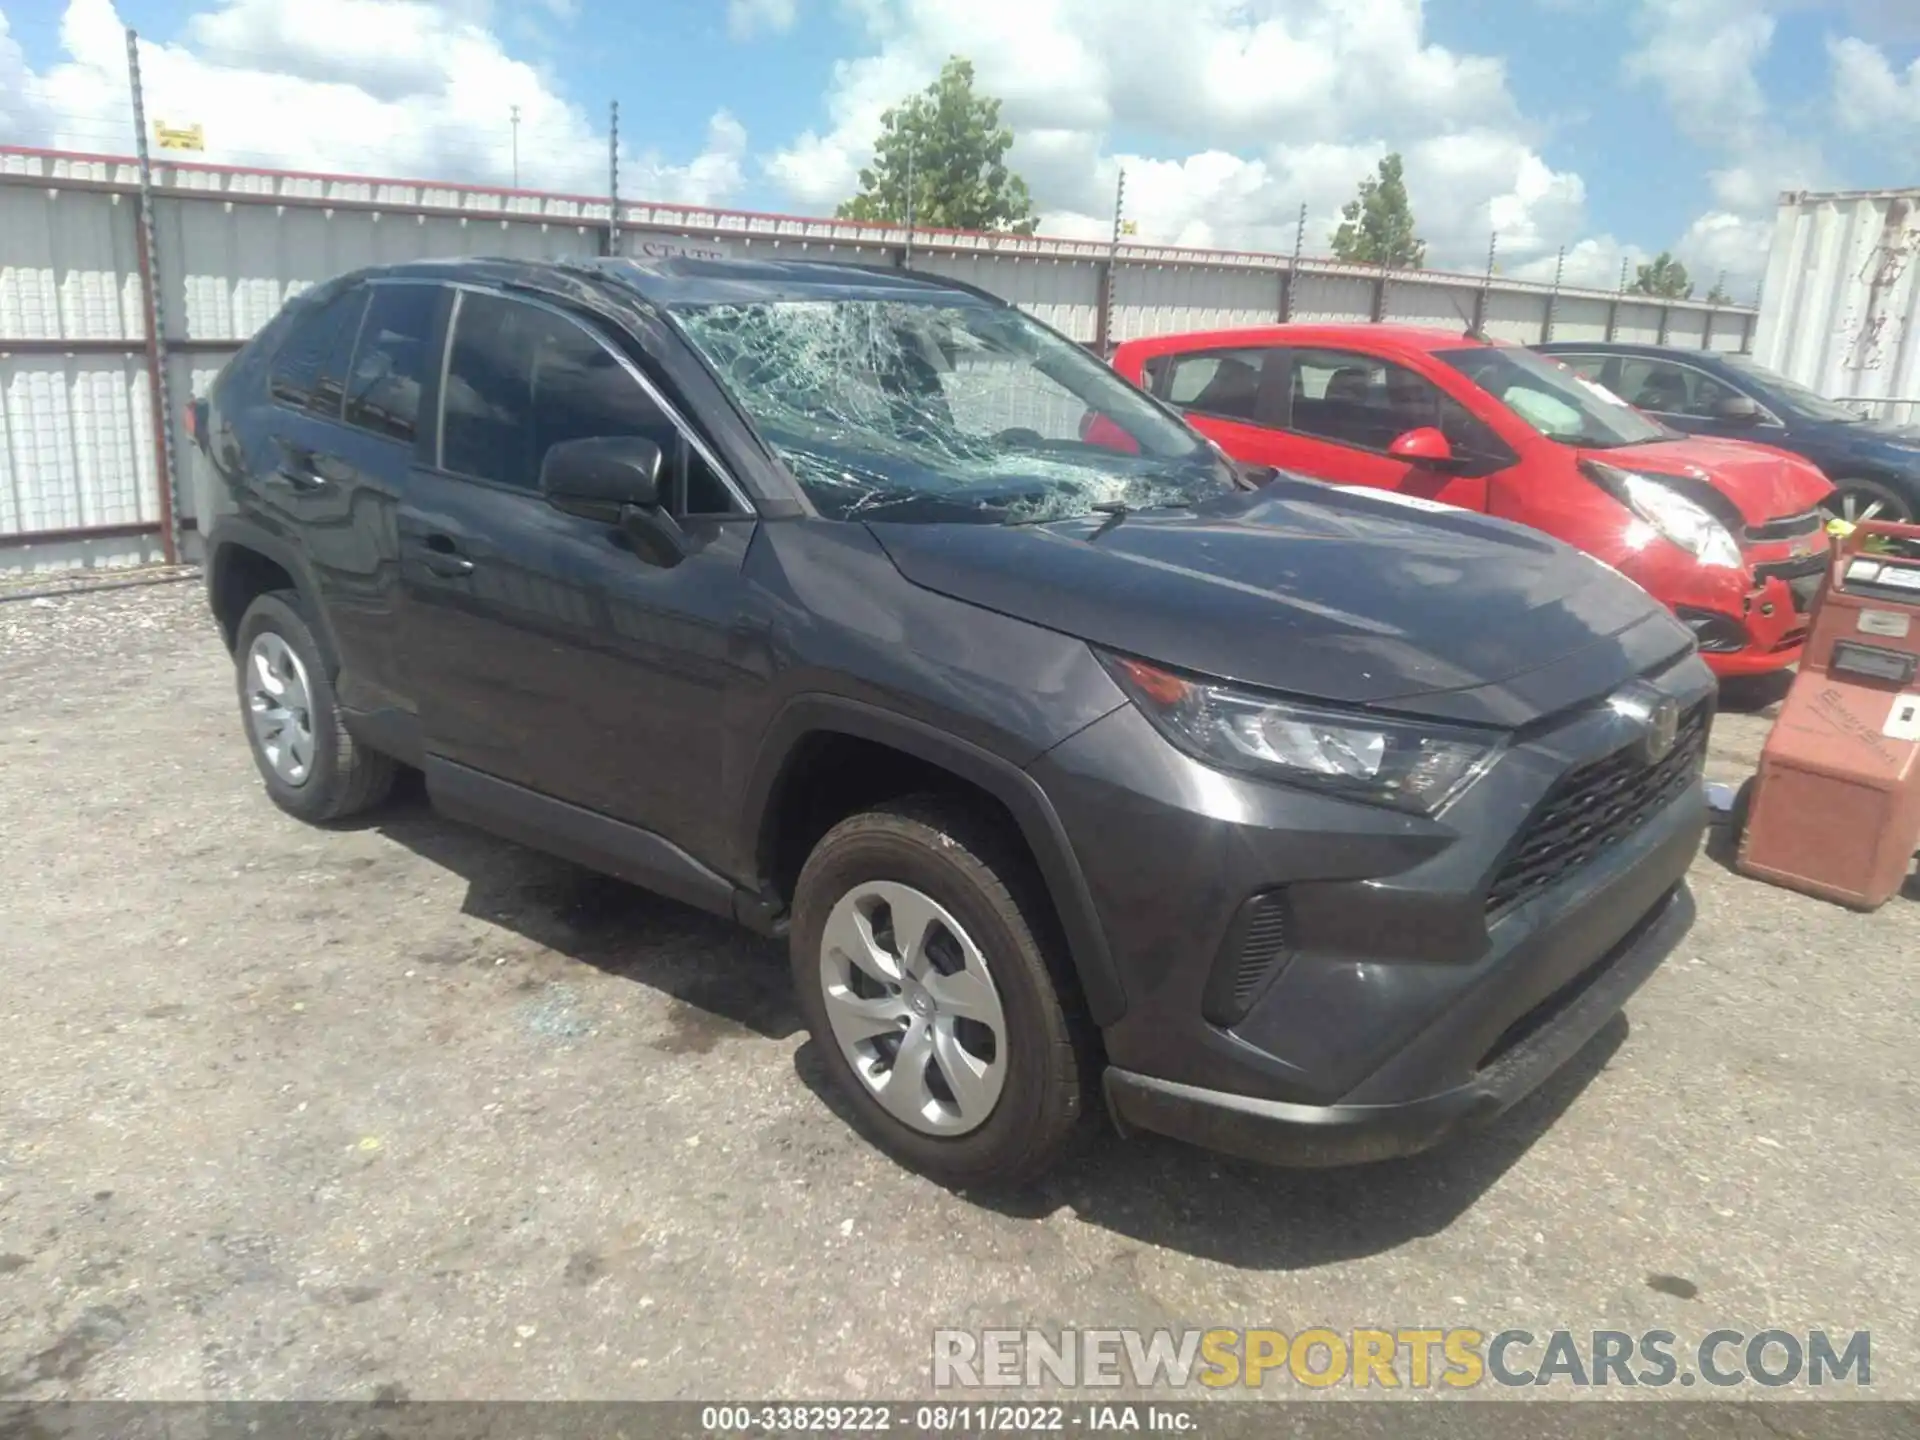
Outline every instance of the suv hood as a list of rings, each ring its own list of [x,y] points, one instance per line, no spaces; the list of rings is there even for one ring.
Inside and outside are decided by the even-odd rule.
[[[1643,591],[1605,565],[1539,533],[1467,512],[1372,491],[1283,476],[1253,495],[1230,497],[1191,511],[1133,513],[1116,524],[1099,515],[1034,526],[872,523],[868,527],[902,573],[915,585],[1165,665],[1305,698],[1488,724],[1518,725],[1607,693],[1631,677],[1691,651],[1692,635]]]
[[[1825,475],[1808,460],[1761,444],[1735,440],[1691,436],[1683,440],[1661,441],[1640,445],[1579,451],[1583,458],[1656,476],[1681,476],[1710,486],[1734,506],[1749,525],[1804,513],[1816,508],[1833,487]]]

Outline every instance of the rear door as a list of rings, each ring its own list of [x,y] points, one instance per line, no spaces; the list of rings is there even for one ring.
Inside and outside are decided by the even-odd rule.
[[[1285,432],[1286,352],[1276,348],[1202,350],[1153,356],[1145,365],[1146,386],[1159,398],[1180,409],[1193,426],[1216,441],[1232,458],[1248,463],[1295,468],[1296,442]]]
[[[662,390],[611,337],[570,314],[534,300],[463,288],[452,316],[436,450],[412,477],[401,525],[407,645],[430,753],[482,774],[651,830],[696,855],[720,854],[722,723],[733,687],[754,684],[740,639],[748,610],[741,567],[754,530],[754,514],[709,447]],[[562,440],[619,434],[653,438],[666,456],[667,505],[686,536],[686,558],[668,567],[643,556],[620,525],[564,513],[545,502],[537,483],[545,451]]]
[[[404,711],[411,706],[398,647],[397,509],[415,447],[415,424],[440,289],[414,282],[378,281],[343,292],[288,336],[269,369],[271,465],[258,478],[260,511],[289,533],[309,564],[338,652],[337,698],[350,712]]]

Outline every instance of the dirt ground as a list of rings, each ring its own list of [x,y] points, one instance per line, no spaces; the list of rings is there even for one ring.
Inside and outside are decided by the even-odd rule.
[[[1168,1142],[1105,1140],[1027,1194],[979,1202],[901,1172],[842,1124],[792,1008],[780,951],[706,917],[437,818],[414,792],[360,827],[310,830],[268,804],[242,742],[226,661],[193,582],[0,606],[0,1398],[315,1398],[902,1397],[930,1390],[930,1332],[941,1325],[1586,1328],[1871,1330],[1874,1394],[1920,1397],[1919,1050],[1912,1035],[1920,973],[1920,906],[1910,897],[1864,917],[1738,878],[1705,853],[1693,871],[1701,918],[1686,944],[1566,1072],[1491,1129],[1436,1155],[1358,1170],[1291,1174],[1221,1160]],[[1768,721],[1729,712],[1714,732],[1713,778],[1748,774]]]

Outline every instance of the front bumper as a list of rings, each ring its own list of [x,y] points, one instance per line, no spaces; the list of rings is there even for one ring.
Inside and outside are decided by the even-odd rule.
[[[1691,583],[1658,594],[1697,635],[1702,657],[1717,677],[1762,674],[1785,668],[1800,659],[1809,630],[1811,604],[1826,563],[1824,554],[1793,558],[1783,553],[1779,558],[1753,562],[1749,569],[1718,572],[1718,578],[1694,577]]]
[[[1636,731],[1604,702],[1531,726],[1488,775],[1438,819],[1426,819],[1218,772],[1175,751],[1129,706],[1088,727],[1032,765],[1072,840],[1127,998],[1124,1013],[1105,1028],[1109,1102],[1122,1127],[1168,1131],[1240,1152],[1315,1164],[1408,1152],[1514,1102],[1578,1049],[1684,934],[1693,913],[1683,885],[1708,819],[1695,764],[1625,831],[1528,889],[1501,889],[1565,780],[1624,753]],[[1648,679],[1694,714],[1711,713],[1712,678],[1690,658]],[[1285,935],[1266,967],[1248,970],[1247,956]]]
[[[1541,1086],[1598,1032],[1686,934],[1695,915],[1692,897],[1683,884],[1669,893],[1614,950],[1575,982],[1540,1022],[1461,1085],[1422,1098],[1392,1103],[1339,1103],[1318,1106],[1251,1097],[1173,1082],[1114,1068],[1105,1071],[1104,1088],[1109,1110],[1122,1133],[1135,1129],[1176,1137],[1212,1150],[1287,1166],[1318,1167],[1367,1162],[1419,1153],[1493,1119]]]

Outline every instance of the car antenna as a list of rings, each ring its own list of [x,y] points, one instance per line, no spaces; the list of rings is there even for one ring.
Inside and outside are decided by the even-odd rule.
[[[1492,344],[1491,339],[1484,331],[1480,323],[1470,317],[1459,305],[1457,299],[1452,293],[1448,292],[1448,301],[1464,325],[1464,337],[1482,344]]]

